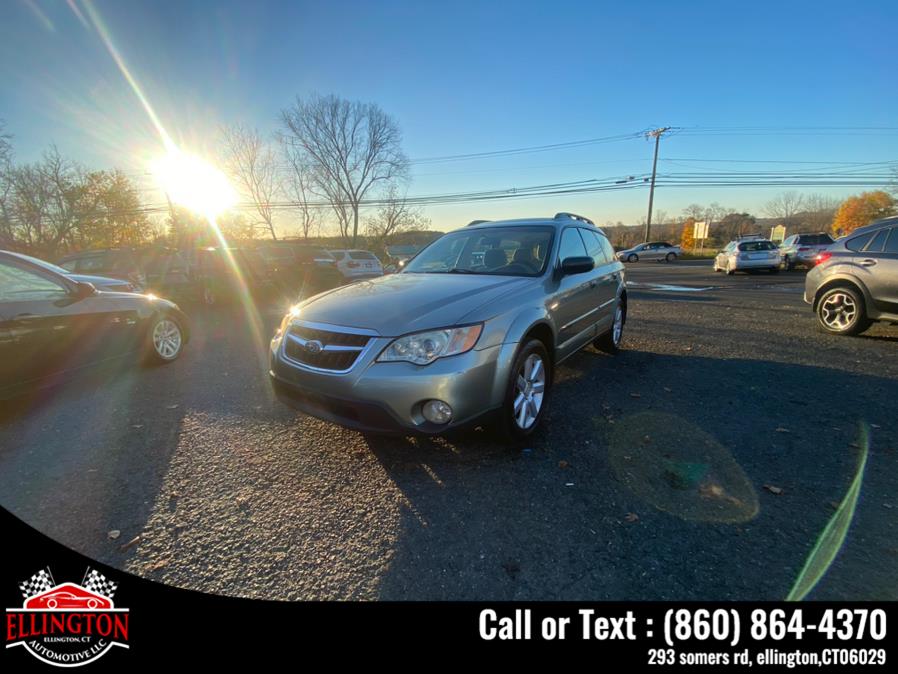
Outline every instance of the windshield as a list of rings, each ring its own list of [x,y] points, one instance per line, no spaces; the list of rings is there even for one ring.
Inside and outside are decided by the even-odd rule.
[[[70,275],[72,272],[69,270],[59,266],[29,255],[19,254],[22,258],[53,272],[66,276]]]
[[[497,227],[456,230],[435,241],[409,262],[402,273],[459,273],[512,276],[538,276],[545,270],[554,231],[552,227],[523,226],[519,227]]]
[[[777,247],[772,241],[753,241],[741,243],[738,247],[740,251],[767,251],[776,249]]]

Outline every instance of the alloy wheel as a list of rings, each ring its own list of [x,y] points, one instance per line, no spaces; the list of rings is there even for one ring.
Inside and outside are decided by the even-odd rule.
[[[545,393],[546,375],[545,365],[542,358],[534,352],[527,357],[517,375],[515,382],[515,394],[513,411],[515,423],[521,430],[527,430],[534,424],[541,410]]]
[[[826,326],[833,330],[842,331],[849,327],[858,315],[858,308],[854,298],[847,293],[843,292],[835,292],[826,297],[823,301],[820,308],[820,315],[821,319]]]
[[[167,318],[163,318],[156,323],[153,330],[153,345],[156,352],[160,357],[166,360],[171,360],[175,358],[180,351],[182,344],[182,338],[180,329],[175,322]]]

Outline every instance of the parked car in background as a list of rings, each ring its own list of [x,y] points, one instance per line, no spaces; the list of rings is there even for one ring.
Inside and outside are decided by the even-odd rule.
[[[99,250],[87,250],[67,255],[58,260],[57,264],[71,273],[103,276],[109,278],[116,278],[129,282],[137,292],[144,292],[147,287],[147,277],[134,250],[130,248],[111,248]]]
[[[796,266],[803,266],[809,269],[815,265],[817,254],[828,248],[834,241],[830,235],[824,232],[810,233],[797,234],[787,237],[779,247],[781,265],[784,270],[791,271]]]
[[[506,437],[522,440],[534,432],[544,418],[556,366],[588,344],[614,354],[620,347],[627,314],[627,295],[623,268],[605,234],[586,218],[561,212],[553,218],[484,222],[457,229],[432,242],[396,273],[361,284],[349,284],[296,305],[284,318],[271,344],[270,369],[274,390],[282,402],[306,413],[369,433],[436,434],[463,426],[483,424],[500,429]]]
[[[133,293],[99,292],[91,283],[81,282],[18,254],[0,251],[0,399],[5,399],[40,388],[79,368],[115,357],[142,356],[151,361],[166,363],[178,358],[189,338],[188,320],[176,304],[163,299]]]
[[[337,266],[344,278],[349,281],[372,278],[382,276],[384,272],[381,262],[373,253],[363,250],[331,250],[330,252],[336,260]]]
[[[177,300],[183,300],[190,299],[193,294],[193,281],[189,265],[184,255],[176,249],[157,246],[151,246],[134,252],[139,266],[146,279],[146,290],[160,296]]]
[[[780,255],[777,245],[772,241],[759,237],[744,237],[731,242],[718,253],[714,260],[713,267],[714,271],[725,271],[729,276],[738,271],[751,272],[759,270],[767,270],[772,273],[777,273],[780,268]]]
[[[628,249],[617,252],[617,259],[623,262],[633,263],[646,260],[673,262],[682,254],[681,246],[673,245],[667,242],[651,242],[640,244]]]
[[[277,286],[273,273],[258,250],[243,248],[221,248],[210,247],[197,249],[191,252],[191,266],[195,297],[208,306],[237,301],[244,295],[254,297],[263,297],[277,291]]]
[[[290,240],[280,240],[260,244],[257,248],[268,266],[281,293],[294,299],[305,297],[336,287],[344,283],[344,278],[338,269],[335,258],[324,248]]]
[[[101,291],[124,292],[137,292],[137,290],[131,282],[126,280],[92,275],[77,274],[59,266],[31,256],[17,253],[9,253],[26,261],[55,273],[66,276],[76,282],[89,283]]]
[[[877,221],[838,240],[825,251],[818,253],[817,264],[806,276],[804,300],[813,306],[819,327],[828,334],[853,335],[863,332],[875,321],[898,323],[898,216]]]

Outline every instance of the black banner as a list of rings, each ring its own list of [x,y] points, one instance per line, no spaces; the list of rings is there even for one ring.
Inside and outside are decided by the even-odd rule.
[[[883,670],[896,654],[893,622],[898,614],[895,603],[713,603],[613,602],[540,603],[536,602],[424,603],[279,602],[222,597],[166,586],[102,565],[58,544],[4,510],[2,514],[5,561],[1,585],[6,609],[3,671],[79,665],[91,671],[196,663],[225,665],[248,658],[264,663],[306,657],[315,651],[334,659],[333,643],[340,647],[339,662],[369,655],[382,662],[392,649],[398,658],[407,649],[433,648],[441,663],[478,654],[509,656],[540,651],[561,655],[575,652],[638,666],[695,667],[854,669],[863,666]]]

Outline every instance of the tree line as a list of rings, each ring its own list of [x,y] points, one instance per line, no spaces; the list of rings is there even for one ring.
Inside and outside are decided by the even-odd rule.
[[[665,211],[659,211],[651,228],[651,239],[679,243],[685,250],[692,251],[699,243],[693,237],[694,223],[703,221],[709,224],[709,238],[703,242],[706,249],[721,246],[741,235],[752,234],[770,235],[771,228],[778,225],[785,226],[787,236],[798,233],[815,232],[826,232],[836,236],[842,236],[877,219],[896,214],[898,207],[895,196],[885,191],[877,190],[839,200],[822,194],[803,194],[793,191],[779,193],[763,205],[762,217],[749,212],[722,206],[715,201],[707,205],[693,203],[686,207],[679,216],[670,217]],[[628,248],[643,241],[644,231],[643,226],[629,226],[618,223],[606,223],[604,228],[617,248]]]
[[[336,235],[344,246],[356,247],[364,236],[366,248],[381,251],[401,233],[432,231],[429,218],[405,199],[410,182],[409,161],[402,148],[402,138],[398,122],[375,104],[315,94],[297,100],[280,112],[277,129],[269,133],[238,124],[220,128],[217,159],[245,201],[240,208],[222,216],[217,223],[227,239],[240,241],[262,237],[276,239],[288,233],[309,240]],[[0,248],[25,251],[51,259],[71,249],[136,245],[157,242],[180,247],[216,244],[204,219],[172,204],[168,208],[143,204],[139,187],[121,170],[91,170],[62,156],[52,145],[37,162],[16,163],[11,138],[0,121]],[[710,222],[710,236],[704,247],[721,245],[744,233],[768,233],[771,225],[785,225],[788,234],[821,230],[843,235],[875,219],[896,213],[895,196],[884,191],[868,192],[840,201],[829,196],[790,191],[778,194],[763,205],[763,217],[713,202],[707,205],[692,203],[677,217],[658,210],[652,228],[651,239],[677,241],[691,251],[694,222]],[[616,247],[629,247],[643,240],[643,227],[608,222],[604,227]],[[362,212],[364,202],[377,203]]]

